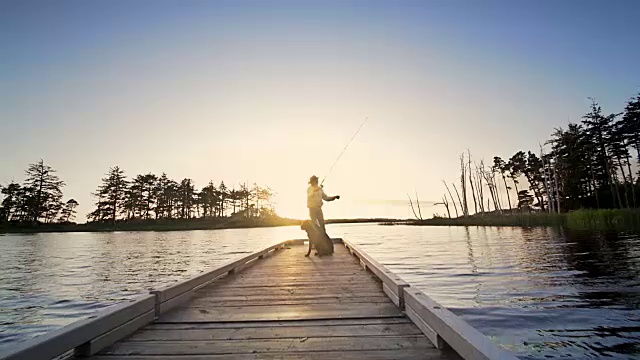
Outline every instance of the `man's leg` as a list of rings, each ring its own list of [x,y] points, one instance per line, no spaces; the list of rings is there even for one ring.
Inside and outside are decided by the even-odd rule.
[[[321,229],[325,234],[326,232],[324,221],[323,213],[321,208],[309,208],[309,212],[311,220],[313,224],[317,229]]]
[[[316,228],[318,228],[319,227],[315,209],[313,208],[309,208],[309,215],[312,225]]]
[[[319,225],[323,232],[326,234],[325,222],[323,214],[322,208],[318,208],[317,211],[317,216]]]

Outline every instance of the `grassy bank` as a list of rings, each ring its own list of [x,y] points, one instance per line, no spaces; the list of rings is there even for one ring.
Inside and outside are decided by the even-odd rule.
[[[640,230],[640,210],[630,209],[607,209],[603,210],[579,210],[561,214],[537,213],[528,213],[501,215],[497,214],[485,215],[475,215],[464,218],[461,217],[452,219],[444,218],[436,218],[419,221],[410,221],[406,224],[415,225],[452,225],[475,226],[564,226],[577,229],[610,230]]]

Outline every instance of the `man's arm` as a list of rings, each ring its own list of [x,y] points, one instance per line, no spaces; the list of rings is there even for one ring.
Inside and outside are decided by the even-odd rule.
[[[327,196],[321,188],[322,199],[325,201],[333,201],[340,198],[340,196]]]

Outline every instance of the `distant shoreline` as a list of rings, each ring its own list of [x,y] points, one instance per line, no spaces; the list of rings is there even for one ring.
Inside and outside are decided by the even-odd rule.
[[[542,212],[503,214],[496,213],[455,218],[435,218],[423,220],[376,218],[328,219],[326,224],[343,224],[376,223],[380,225],[449,226],[513,226],[517,227],[560,226],[576,229],[595,230],[640,230],[640,210],[634,209],[605,209],[601,210],[580,210],[559,214]],[[137,231],[176,231],[233,229],[288,226],[298,226],[304,221],[299,219],[279,218],[264,219],[256,218],[200,218],[196,219],[159,219],[119,221],[115,224],[100,222],[94,222],[79,224],[68,223],[42,224],[33,225],[21,223],[15,224],[0,224],[0,234],[33,233],[98,232]]]
[[[112,223],[94,222],[79,224],[68,223],[64,224],[39,224],[35,225],[21,224],[10,224],[0,225],[0,234],[33,233],[55,233],[78,232],[105,232],[128,231],[176,231],[233,229],[290,226],[299,226],[303,220],[297,219],[280,218],[264,220],[260,219],[245,219],[213,218],[211,219],[194,219],[150,220],[118,221],[115,225]],[[328,224],[383,223],[396,223],[404,220],[381,218],[357,218],[353,219],[330,219],[325,222]]]

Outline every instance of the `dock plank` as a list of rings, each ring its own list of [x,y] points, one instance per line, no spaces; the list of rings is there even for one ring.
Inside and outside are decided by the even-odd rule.
[[[158,320],[158,322],[201,322],[224,321],[262,321],[344,318],[396,317],[404,316],[394,304],[390,303],[373,303],[365,305],[356,303],[335,304],[307,305],[290,305],[240,306],[217,308],[208,308],[180,307]]]
[[[304,257],[307,246],[292,245],[252,264],[247,269],[222,278],[193,292],[190,300],[161,315],[155,322],[144,327],[128,338],[109,347],[93,358],[99,360],[152,360],[169,359],[186,360],[215,359],[219,360],[242,359],[460,359],[455,352],[437,350],[416,326],[391,301],[383,292],[380,280],[362,267],[357,259],[341,246],[336,246],[335,255],[327,257]]]
[[[155,323],[147,325],[144,329],[217,329],[222,328],[227,329],[248,328],[271,327],[300,327],[315,326],[319,325],[324,326],[338,326],[361,325],[394,324],[414,324],[406,316],[399,318],[370,318],[348,319],[315,320],[293,321],[272,321],[266,322],[262,321],[252,322],[220,322],[198,323]]]
[[[299,338],[359,336],[418,335],[422,334],[418,328],[409,323],[402,324],[374,324],[352,325],[328,325],[322,324],[302,327],[298,326],[249,327],[234,329],[225,328],[211,329],[146,329],[137,333],[128,339],[131,341],[167,341],[190,340],[234,340]]]
[[[417,350],[416,349],[349,351],[328,351],[306,352],[281,352],[246,354],[186,355],[171,356],[171,360],[329,360],[360,360],[364,359],[371,360],[455,360],[460,358],[450,351],[441,351],[434,348]],[[140,355],[131,355],[113,356],[98,356],[91,359],[98,360],[167,360],[166,356]]]
[[[418,350],[425,350],[433,347],[424,336],[407,335],[403,336],[393,336],[377,337],[365,336],[298,338],[276,339],[228,340],[221,340],[163,341],[131,341],[123,342],[105,351],[104,355],[126,355],[130,354],[143,355],[195,355],[218,354],[250,354],[258,352],[264,353],[271,352],[301,352],[334,351],[379,350],[413,349]]]
[[[327,297],[317,297],[296,298],[292,299],[283,297],[262,297],[250,300],[248,298],[242,301],[244,306],[295,305],[312,305],[338,303],[388,303],[388,297],[384,296],[351,296],[339,297],[335,296]],[[196,308],[229,307],[237,306],[239,299],[238,297],[231,297],[226,299],[209,299],[193,301],[184,307]]]

